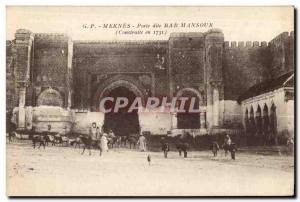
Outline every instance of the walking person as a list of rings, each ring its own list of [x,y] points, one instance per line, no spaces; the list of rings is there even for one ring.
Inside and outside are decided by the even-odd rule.
[[[168,152],[170,149],[169,148],[169,144],[166,142],[164,136],[161,140],[162,151],[164,152],[164,157],[167,158]]]
[[[225,155],[226,157],[229,150],[230,150],[231,140],[230,136],[227,134],[226,133],[224,140],[224,141],[223,147],[225,151]]]
[[[145,152],[146,150],[146,139],[143,134],[140,134],[140,136],[138,142],[139,146],[139,150],[142,152]]]
[[[212,145],[211,146],[214,157],[216,157],[219,149],[219,146],[217,142],[216,141],[212,142]]]
[[[228,146],[231,145],[231,141],[232,142],[230,137],[227,133],[224,139],[225,146],[226,145]]]

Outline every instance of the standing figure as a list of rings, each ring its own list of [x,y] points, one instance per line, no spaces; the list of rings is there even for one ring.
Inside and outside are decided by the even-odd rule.
[[[96,130],[96,139],[99,140],[101,135],[101,132],[99,127],[97,127]]]
[[[141,134],[138,141],[139,146],[139,150],[143,152],[147,151],[146,150],[146,139],[143,134]]]
[[[217,142],[213,142],[211,146],[214,157],[216,157],[219,149],[219,146]]]
[[[294,154],[294,139],[291,137],[290,136],[287,140],[287,145],[289,154]]]
[[[151,165],[151,156],[152,155],[148,154],[147,159],[149,166]]]
[[[100,139],[101,149],[103,152],[108,152],[108,147],[107,134],[105,133],[103,133]]]
[[[229,135],[227,134],[225,137],[224,143],[226,144],[224,145],[230,145],[231,143],[231,139]]]
[[[161,141],[162,150],[164,153],[164,157],[167,158],[168,152],[170,149],[169,150],[169,145],[165,140],[165,138],[162,138]]]
[[[11,121],[11,118],[12,114],[11,116],[8,112],[7,114],[6,121],[6,131],[8,135],[8,138],[9,142],[12,142],[15,135],[14,130],[15,132],[16,128],[15,124]]]
[[[115,138],[116,137],[113,131],[111,130],[110,129],[108,136],[108,137],[113,138]]]
[[[92,122],[91,132],[91,136],[92,140],[96,140],[97,138],[97,129],[95,121],[93,124]]]
[[[230,149],[231,141],[231,140],[230,136],[227,134],[226,133],[224,140],[224,146],[223,147],[225,151],[225,157]]]

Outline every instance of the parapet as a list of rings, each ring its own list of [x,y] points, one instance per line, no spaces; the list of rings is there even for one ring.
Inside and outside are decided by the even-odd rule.
[[[283,43],[287,40],[292,39],[293,41],[294,37],[294,31],[289,32],[291,33],[287,32],[283,32],[270,41],[270,44],[276,45],[275,46]]]
[[[35,39],[48,40],[55,40],[53,41],[57,40],[61,41],[62,40],[68,40],[70,37],[68,35],[61,33],[34,33],[34,35]]]
[[[239,41],[240,42],[232,41],[231,42],[225,41],[224,43],[224,47],[225,49],[234,48],[250,48],[267,47],[275,44],[280,44],[286,41],[287,40],[293,40],[294,38],[294,31],[289,32],[283,32],[277,36],[269,42],[268,43],[265,41],[260,42],[256,41],[250,42],[252,41],[245,41],[247,42]]]
[[[267,47],[268,45],[266,41],[259,42],[257,41],[252,42],[250,41],[245,41],[247,42],[241,41],[238,42],[234,41],[230,41],[232,42],[225,41],[224,44],[224,48],[245,48],[262,47]]]
[[[192,38],[199,37],[203,37],[204,35],[204,33],[200,32],[191,32],[181,33],[183,32],[179,33],[175,32],[174,33],[170,33],[170,38],[175,38],[179,37],[178,38],[182,37],[186,38],[184,37]]]

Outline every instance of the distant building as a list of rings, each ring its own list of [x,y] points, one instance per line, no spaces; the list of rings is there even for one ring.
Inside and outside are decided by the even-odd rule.
[[[74,41],[68,36],[63,34],[33,33],[28,30],[21,29],[16,31],[15,40],[7,42],[7,110],[14,110],[15,118],[19,129],[30,129],[34,125],[38,131],[47,130],[47,126],[51,124],[54,131],[87,133],[91,123],[96,122],[98,126],[113,129],[118,134],[138,133],[140,130],[149,131],[153,134],[165,134],[183,129],[192,131],[198,135],[210,133],[215,133],[232,129],[245,130],[247,134],[255,136],[265,136],[270,133],[294,135],[294,34],[285,32],[276,37],[268,43],[264,42],[225,42],[223,32],[217,29],[210,30],[204,33],[171,33],[169,40],[161,41]],[[105,115],[99,111],[99,100],[106,96],[126,96],[130,98],[139,97],[146,98],[152,96],[158,97],[167,96],[171,97],[182,96],[197,97],[200,113],[153,113],[109,114]]]

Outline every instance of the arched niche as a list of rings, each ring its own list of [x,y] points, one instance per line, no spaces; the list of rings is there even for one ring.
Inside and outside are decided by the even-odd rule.
[[[58,106],[63,107],[63,99],[61,95],[57,90],[51,88],[44,90],[38,97],[37,101],[37,105],[40,106],[44,105],[45,106]]]

